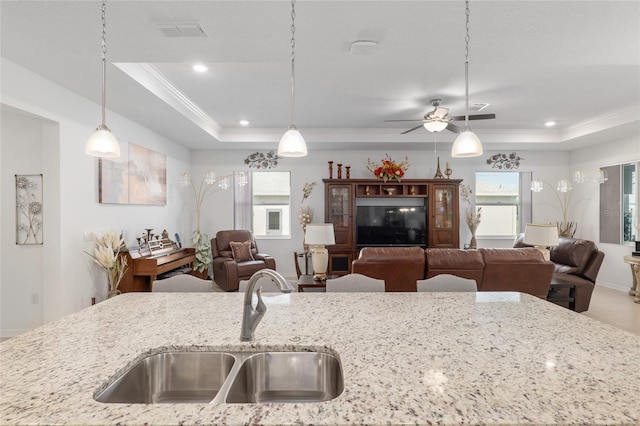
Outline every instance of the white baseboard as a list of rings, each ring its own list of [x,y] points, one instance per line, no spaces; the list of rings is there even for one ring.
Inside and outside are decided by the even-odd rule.
[[[631,288],[628,286],[623,286],[619,284],[607,283],[608,282],[597,281],[596,284],[605,287],[624,292],[628,292]]]

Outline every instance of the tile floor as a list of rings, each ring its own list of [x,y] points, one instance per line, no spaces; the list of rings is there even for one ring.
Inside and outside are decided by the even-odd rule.
[[[640,335],[640,304],[634,303],[634,297],[628,295],[626,290],[625,292],[598,285],[596,285],[593,292],[588,311],[581,314],[602,322],[638,335]]]

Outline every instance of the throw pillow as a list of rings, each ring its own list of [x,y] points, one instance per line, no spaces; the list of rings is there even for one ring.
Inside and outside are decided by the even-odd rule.
[[[253,256],[251,252],[251,241],[247,241],[243,242],[230,242],[230,246],[232,251],[232,255],[235,261],[238,262],[250,261],[254,260]]]

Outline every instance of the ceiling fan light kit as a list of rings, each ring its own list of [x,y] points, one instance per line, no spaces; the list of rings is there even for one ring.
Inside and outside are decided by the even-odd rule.
[[[468,59],[469,53],[469,14],[469,0],[465,0],[466,27],[465,48],[465,103],[466,107],[464,132],[460,133],[454,142],[451,153],[452,157],[475,157],[483,154],[482,144],[477,136],[470,128],[468,124],[469,118],[469,84],[468,73],[469,63]]]
[[[295,52],[295,0],[291,0],[291,5],[291,118],[289,127],[280,140],[277,152],[280,157],[302,157],[307,155],[307,148],[306,143],[303,137],[297,129],[295,125]]]
[[[102,121],[93,134],[89,138],[85,147],[85,152],[87,155],[106,158],[115,158],[120,157],[120,147],[117,140],[105,123],[106,109],[106,18],[106,0],[102,1],[102,32],[101,36],[102,42],[102,102],[101,106],[102,110]]]
[[[430,121],[428,121],[423,124],[424,128],[429,131],[432,132],[439,132],[447,128],[448,124],[450,124],[446,121],[434,120]]]

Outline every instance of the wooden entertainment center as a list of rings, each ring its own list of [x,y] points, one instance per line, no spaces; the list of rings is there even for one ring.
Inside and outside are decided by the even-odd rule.
[[[351,273],[351,262],[358,256],[356,213],[358,201],[371,200],[378,201],[382,204],[403,198],[419,199],[418,203],[426,208],[425,246],[432,248],[459,248],[459,185],[462,180],[446,179],[404,179],[400,182],[394,181],[383,182],[377,179],[324,179],[325,191],[325,223],[333,223],[334,227],[336,244],[328,247],[329,253],[329,264],[327,273],[339,275]]]

